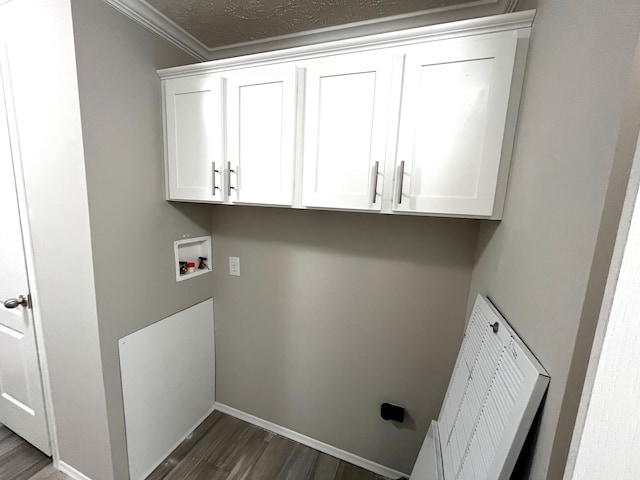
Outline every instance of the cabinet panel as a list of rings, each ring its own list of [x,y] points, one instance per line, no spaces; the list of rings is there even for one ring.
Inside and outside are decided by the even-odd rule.
[[[502,33],[433,42],[408,48],[406,55],[398,145],[396,189],[394,211],[461,215],[492,216],[507,113],[517,37],[515,32]]]
[[[305,138],[303,169],[303,206],[311,207],[380,210],[383,179],[387,121],[389,104],[391,67],[392,57],[390,52],[376,52],[330,57],[310,62],[306,65]]]
[[[270,204],[291,206],[293,199],[295,140],[295,117],[296,73],[295,64],[250,69],[229,73],[227,83],[227,152],[229,187],[229,199],[236,203]]]
[[[167,182],[168,188],[168,199],[219,202],[223,200],[222,175],[213,171],[221,170],[223,158],[222,154],[221,105],[221,82],[219,76],[196,76],[172,80],[166,83],[165,91],[167,160],[168,174]]]

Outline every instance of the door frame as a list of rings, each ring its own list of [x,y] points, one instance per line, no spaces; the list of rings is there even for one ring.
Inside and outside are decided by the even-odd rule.
[[[34,324],[37,352],[44,398],[45,415],[54,467],[59,469],[60,456],[53,404],[54,405],[50,380],[50,372],[47,357],[45,340],[43,330],[43,319],[40,308],[34,256],[26,191],[22,162],[19,132],[13,94],[11,72],[7,50],[4,45],[0,45],[0,67],[4,72],[3,88],[7,111],[6,111],[14,174],[23,244],[29,290],[31,298],[31,314]]]

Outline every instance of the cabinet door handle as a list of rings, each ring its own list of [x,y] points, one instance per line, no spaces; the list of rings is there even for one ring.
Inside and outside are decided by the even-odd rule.
[[[372,205],[376,203],[377,193],[378,177],[379,165],[379,161],[376,161],[374,166],[373,179]]]
[[[397,203],[399,206],[402,202],[403,187],[404,167],[405,162],[401,161],[399,166],[398,169],[398,180],[399,184],[398,189],[398,194]]]
[[[215,162],[212,162],[212,194],[214,197],[216,193],[216,189],[220,188],[216,185],[216,173],[220,173],[219,172],[216,168]]]
[[[230,198],[232,188],[233,189],[237,191],[237,189],[236,188],[231,186],[231,173],[236,173],[236,171],[232,169],[231,168],[231,163],[227,161],[227,194]]]

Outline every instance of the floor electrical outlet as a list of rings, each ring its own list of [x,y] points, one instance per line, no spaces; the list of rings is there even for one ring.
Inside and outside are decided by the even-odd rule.
[[[239,257],[229,257],[229,274],[233,276],[240,276],[240,262]]]

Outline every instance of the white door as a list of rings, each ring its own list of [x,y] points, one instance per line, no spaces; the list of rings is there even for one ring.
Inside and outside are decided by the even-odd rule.
[[[517,37],[516,32],[505,32],[472,37],[433,42],[408,48],[406,54],[397,155],[394,206],[394,211],[479,216],[492,216],[513,70]]]
[[[367,52],[347,55],[339,55],[311,61],[306,66],[306,78],[302,206],[368,210],[381,210],[382,191],[389,108],[392,56],[391,52]]]
[[[277,205],[291,206],[293,201],[296,113],[296,68],[294,64],[279,65],[239,70],[225,75],[227,79],[226,89],[227,173],[227,192],[229,200],[234,203]]]
[[[19,168],[18,159],[19,149],[9,85],[9,78],[4,46],[0,45],[0,217],[3,223],[0,232],[0,422],[48,455],[51,454],[44,404],[43,388],[41,380],[33,318],[28,300],[30,296],[29,283],[26,267],[25,250],[14,167]],[[24,299],[21,305],[17,303]]]
[[[223,201],[222,168],[223,158],[222,105],[221,77],[214,75],[199,75],[195,76],[167,80],[165,85],[166,151],[168,177],[167,182],[167,199],[172,200],[185,200],[211,202],[219,202]]]

